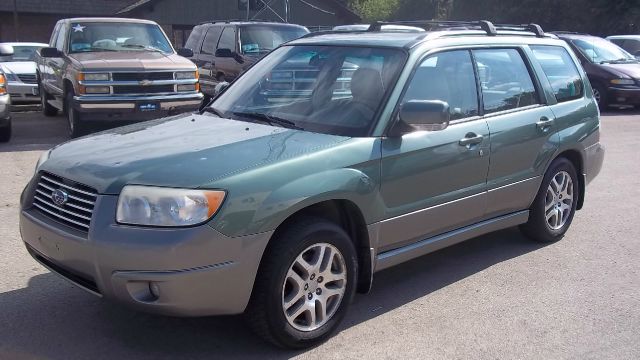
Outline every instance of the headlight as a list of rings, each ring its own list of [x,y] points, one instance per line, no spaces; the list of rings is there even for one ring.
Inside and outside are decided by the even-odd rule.
[[[634,85],[635,83],[635,81],[631,79],[614,79],[610,81],[612,84],[621,85]]]
[[[199,90],[199,88],[198,84],[188,84],[184,85],[184,84],[182,85],[177,85],[177,91],[181,92],[190,91],[195,91]]]
[[[35,173],[37,173],[39,170],[42,164],[48,160],[50,155],[51,150],[46,150],[48,151],[43,152],[40,157],[36,165],[35,169]]]
[[[110,74],[108,73],[79,73],[78,76],[78,80],[83,81],[109,81],[110,79]]]
[[[191,71],[187,72],[176,72],[175,75],[176,80],[196,79],[198,78],[198,72],[196,71]]]
[[[194,225],[207,221],[218,211],[225,197],[225,192],[217,190],[202,190],[167,188],[135,185],[126,185],[122,191],[118,200],[116,219],[118,223],[126,224],[169,227]]]

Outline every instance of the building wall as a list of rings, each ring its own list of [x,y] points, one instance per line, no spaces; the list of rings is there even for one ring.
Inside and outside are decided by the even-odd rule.
[[[19,31],[18,38],[20,41],[33,42],[41,42],[48,43],[50,38],[51,33],[55,25],[58,20],[67,17],[66,15],[48,14],[29,14],[19,13]],[[9,41],[16,41],[15,37],[13,13],[9,12],[0,12],[0,41],[6,42]]]

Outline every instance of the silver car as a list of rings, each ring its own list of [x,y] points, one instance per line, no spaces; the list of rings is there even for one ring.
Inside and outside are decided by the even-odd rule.
[[[39,103],[40,99],[36,74],[36,67],[35,58],[39,49],[49,45],[41,43],[13,42],[11,43],[2,43],[1,45],[9,46],[13,48],[13,54],[0,56],[0,68],[4,72],[8,82],[7,87],[14,104]]]
[[[11,104],[10,97],[8,93],[6,85],[7,85],[6,77],[1,68],[0,69],[0,142],[6,142],[10,140],[11,136],[11,128],[10,105]],[[12,47],[0,45],[0,56],[11,55],[13,51]]]

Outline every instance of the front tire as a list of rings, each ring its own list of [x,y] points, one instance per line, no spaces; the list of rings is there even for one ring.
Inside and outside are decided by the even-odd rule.
[[[69,133],[72,138],[76,138],[84,135],[88,133],[88,126],[82,121],[80,117],[80,113],[74,108],[73,103],[73,98],[74,94],[73,91],[69,91],[65,98],[65,107],[69,128]]]
[[[547,243],[555,242],[561,239],[569,228],[574,217],[580,195],[576,170],[572,163],[567,158],[559,158],[554,160],[545,175],[537,195],[530,209],[529,221],[520,228],[526,236],[536,241]]]
[[[335,332],[344,317],[355,292],[357,275],[357,259],[354,246],[348,234],[340,226],[317,218],[304,218],[288,226],[273,239],[273,243],[263,257],[246,314],[249,326],[260,336],[280,347],[296,349],[308,348],[324,341]]]

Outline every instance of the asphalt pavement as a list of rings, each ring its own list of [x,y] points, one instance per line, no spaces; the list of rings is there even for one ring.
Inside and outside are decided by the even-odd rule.
[[[18,197],[33,171],[41,151],[67,139],[65,118],[46,118],[35,112],[14,114],[14,138],[10,144],[0,144],[0,307],[0,359],[178,359],[255,358],[370,359],[388,358],[417,359],[640,359],[640,153],[637,146],[640,133],[640,111],[618,109],[603,116],[602,141],[608,147],[602,174],[587,188],[585,208],[578,212],[564,240],[546,246],[528,241],[514,228],[477,238],[376,274],[371,294],[357,296],[338,334],[324,344],[310,350],[292,352],[274,348],[252,334],[244,325],[241,316],[202,318],[172,318],[139,313],[94,297],[46,270],[29,257],[21,242],[18,226]]]

